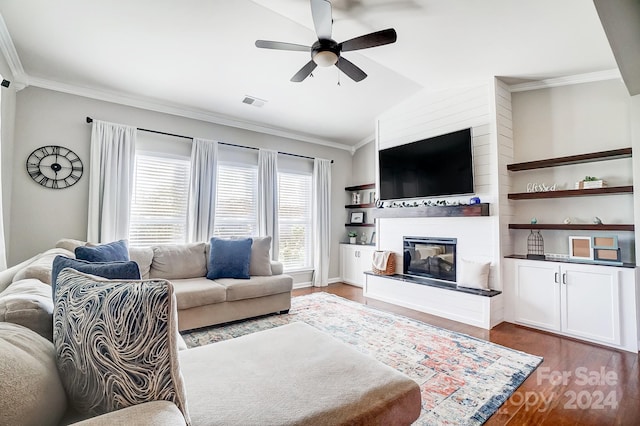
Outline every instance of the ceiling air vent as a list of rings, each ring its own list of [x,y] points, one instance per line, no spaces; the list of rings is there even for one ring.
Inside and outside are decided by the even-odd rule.
[[[257,107],[261,107],[265,105],[267,101],[254,97],[246,95],[243,99],[242,101],[243,103]]]

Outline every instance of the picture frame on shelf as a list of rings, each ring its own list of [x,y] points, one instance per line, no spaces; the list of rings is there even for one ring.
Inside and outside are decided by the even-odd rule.
[[[363,224],[364,222],[364,212],[359,211],[361,212],[351,212],[350,215],[350,219],[349,223],[354,224]]]
[[[371,235],[370,242],[370,244],[375,244],[375,241],[376,233],[374,230]]]
[[[613,265],[622,265],[621,256],[621,251],[618,244],[618,237],[614,235],[606,235],[604,236],[593,236],[592,238],[593,258],[594,262],[599,263]]]
[[[569,236],[569,259],[573,260],[586,261],[594,261],[592,238],[588,236]]]

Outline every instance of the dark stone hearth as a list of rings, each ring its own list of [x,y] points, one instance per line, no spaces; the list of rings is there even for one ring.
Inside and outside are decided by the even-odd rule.
[[[487,297],[492,297],[501,294],[501,291],[493,290],[484,290],[459,287],[454,283],[448,283],[434,279],[422,278],[401,274],[385,275],[384,277],[387,278],[409,283],[433,287],[464,293]],[[365,272],[365,274],[379,276],[371,272]]]

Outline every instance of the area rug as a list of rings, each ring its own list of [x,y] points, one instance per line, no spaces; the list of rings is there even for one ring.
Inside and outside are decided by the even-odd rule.
[[[542,358],[504,347],[466,335],[439,328],[411,319],[382,311],[326,293],[313,294],[292,298],[292,308],[288,314],[267,316],[228,325],[210,327],[182,334],[189,348],[229,339],[294,322],[304,322],[321,330],[409,376],[420,385],[422,396],[422,411],[416,425],[478,425],[484,423],[534,370],[542,362]]]

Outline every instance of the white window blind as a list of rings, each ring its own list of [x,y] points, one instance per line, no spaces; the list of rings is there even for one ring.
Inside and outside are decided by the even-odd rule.
[[[163,244],[177,244],[186,242],[186,215],[188,199],[188,190],[190,170],[190,162],[187,158],[183,159],[143,154],[136,154],[134,185],[130,219],[129,244],[133,246],[145,246]]]
[[[256,236],[258,227],[257,208],[257,166],[225,163],[219,163],[217,181],[217,197],[214,235],[221,238],[244,237]]]
[[[310,174],[279,172],[279,255],[278,259],[288,271],[312,267],[311,239],[312,235],[311,195],[312,189],[312,178]]]

